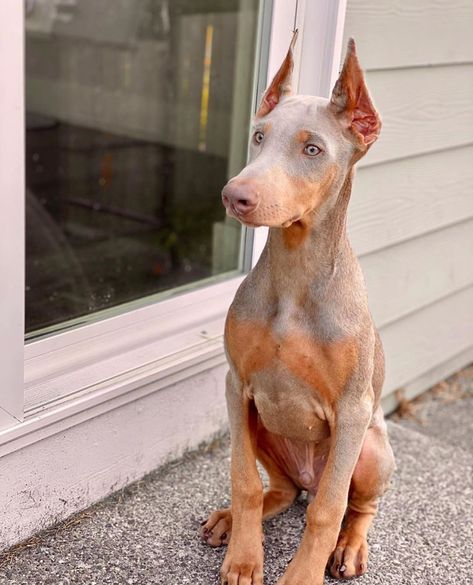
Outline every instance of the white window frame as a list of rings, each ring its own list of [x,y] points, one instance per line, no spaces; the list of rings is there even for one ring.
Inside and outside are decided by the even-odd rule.
[[[23,359],[24,237],[23,204],[10,212],[12,223],[0,231],[3,254],[0,261],[7,262],[7,273],[12,275],[10,295],[2,306],[2,318],[14,331],[0,330],[0,345],[11,374],[0,372],[2,388],[0,408],[9,412],[10,429],[0,430],[0,445],[6,453],[9,442],[23,446],[34,440],[35,431],[41,430],[41,436],[56,423],[100,405],[105,408],[115,400],[128,401],[223,363],[223,328],[226,311],[244,275],[204,287],[128,312],[28,343],[24,349],[24,386],[19,377],[19,364]],[[273,0],[272,4],[271,29],[267,77],[271,79],[285,56],[295,22],[301,33],[296,52],[295,88],[299,85],[305,93],[326,95],[338,69],[346,0]],[[8,24],[1,38],[0,63],[2,72],[9,78],[1,103],[2,117],[7,118],[0,135],[1,152],[7,152],[1,158],[0,188],[2,193],[14,192],[20,194],[15,198],[24,200],[24,157],[23,2],[4,0],[0,3],[0,21]],[[267,237],[267,229],[261,227],[246,239],[252,244],[251,265],[256,263]],[[0,203],[2,221],[9,202],[3,197]],[[261,11],[260,19],[268,18],[267,2]],[[314,62],[318,63],[317,75],[313,76]]]

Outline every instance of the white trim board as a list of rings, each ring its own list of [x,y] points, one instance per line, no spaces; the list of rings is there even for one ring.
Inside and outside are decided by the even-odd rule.
[[[344,50],[343,43],[343,36],[346,8],[346,0],[305,0],[300,7],[301,18],[310,23],[301,41],[302,49],[299,83],[299,90],[300,94],[316,95],[324,97],[329,97],[338,76],[341,56]]]

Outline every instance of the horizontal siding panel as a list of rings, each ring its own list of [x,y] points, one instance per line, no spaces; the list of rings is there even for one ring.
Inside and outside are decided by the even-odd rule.
[[[473,3],[469,0],[348,0],[345,27],[345,37],[352,36],[356,39],[363,65],[367,69],[453,63],[473,60],[473,37],[472,33]]]
[[[385,350],[387,366],[384,390],[385,395],[417,378],[437,365],[446,361],[473,346],[473,287],[470,287],[382,328],[380,332]]]
[[[473,363],[473,344],[472,346],[453,357],[448,359],[422,375],[406,384],[403,387],[405,391],[404,397],[410,401],[423,392],[431,388],[436,384],[444,380],[451,375],[472,363]],[[398,402],[394,394],[392,393],[384,396],[382,403],[385,414],[393,412],[398,407]]]
[[[400,244],[363,257],[361,262],[367,285],[372,313],[376,323],[380,327],[473,284],[473,219],[450,227]]]
[[[473,110],[471,106],[473,99],[473,65],[455,65],[444,67],[367,72],[367,82],[371,93],[383,120],[383,127],[380,138],[367,155],[360,161],[359,166],[363,166],[468,144],[473,141]]]
[[[390,162],[387,164],[361,168],[355,178],[353,192],[348,214],[348,230],[353,247],[358,255],[366,254],[375,250],[451,224],[473,216],[473,146]]]

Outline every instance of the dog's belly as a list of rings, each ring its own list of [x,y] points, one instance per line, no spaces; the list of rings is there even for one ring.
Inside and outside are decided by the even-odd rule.
[[[259,449],[265,453],[286,473],[299,488],[306,490],[310,493],[315,494],[324,466],[330,442],[330,430],[316,392],[309,386],[288,372],[283,364],[273,362],[269,368],[252,375],[250,388],[259,416],[257,439]]]
[[[294,441],[313,442],[319,442],[329,437],[330,431],[322,407],[314,390],[287,372],[283,366],[273,365],[270,369],[264,370],[253,375],[251,379],[251,393],[263,425],[269,431]]]
[[[258,423],[257,442],[259,452],[263,454],[262,463],[268,458],[273,462],[301,489],[307,490],[310,494],[315,495],[326,461],[330,444],[330,438],[318,442],[298,441],[273,433],[264,427],[261,418]]]

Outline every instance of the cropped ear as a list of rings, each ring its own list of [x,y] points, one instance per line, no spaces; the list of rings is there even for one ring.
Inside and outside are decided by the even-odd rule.
[[[293,93],[291,85],[292,81],[292,75],[294,64],[293,51],[298,35],[298,31],[296,28],[293,35],[288,52],[280,68],[273,79],[270,85],[266,90],[256,114],[257,117],[263,117],[273,110],[282,98]]]
[[[371,100],[358,59],[354,39],[349,39],[347,53],[343,67],[332,93],[330,105],[337,115],[341,117],[353,134],[362,148],[367,149],[377,138],[381,129],[381,120]]]

